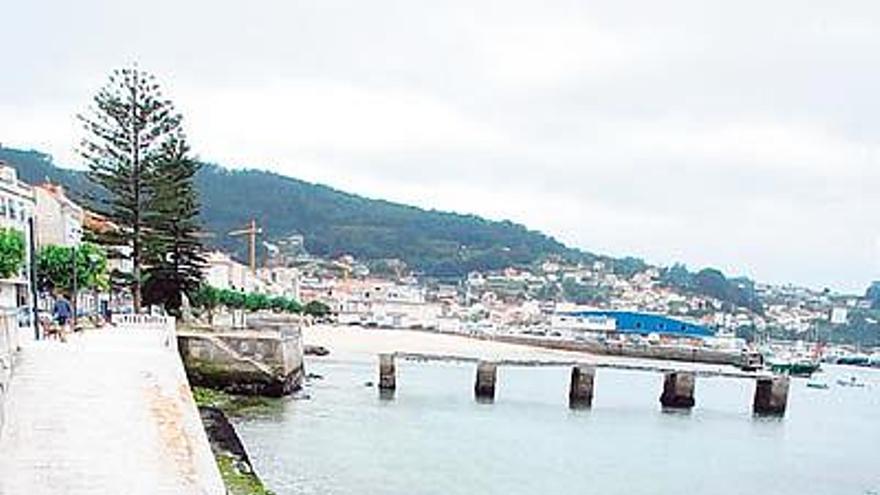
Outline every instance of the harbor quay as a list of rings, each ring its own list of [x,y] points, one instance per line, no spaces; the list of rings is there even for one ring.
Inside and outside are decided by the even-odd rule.
[[[755,381],[755,389],[752,409],[755,415],[784,415],[786,410],[790,379],[789,375],[778,375],[720,370],[696,370],[677,368],[664,365],[612,362],[587,363],[575,361],[511,359],[489,360],[459,355],[401,352],[380,354],[378,358],[379,390],[392,390],[396,388],[397,359],[419,362],[450,362],[475,364],[474,395],[477,401],[486,402],[494,401],[497,382],[497,369],[502,366],[537,367],[570,367],[569,406],[573,409],[591,407],[596,384],[597,369],[614,369],[658,373],[662,374],[664,378],[659,401],[663,409],[691,409],[696,405],[695,386],[697,377],[723,377]]]

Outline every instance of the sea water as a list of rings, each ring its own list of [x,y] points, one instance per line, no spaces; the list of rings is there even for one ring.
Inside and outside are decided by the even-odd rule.
[[[818,377],[832,386],[826,390],[808,388],[804,379],[793,379],[785,418],[758,418],[751,415],[754,381],[728,378],[697,378],[695,408],[687,413],[662,411],[658,403],[663,377],[657,373],[598,369],[592,409],[568,410],[569,368],[500,368],[494,403],[477,403],[473,397],[474,365],[398,361],[397,391],[390,400],[365,383],[377,381],[377,364],[317,357],[306,362],[309,371],[324,378],[308,380],[305,392],[310,398],[286,401],[280,413],[240,421],[236,426],[264,483],[280,495],[295,494],[463,494],[766,494],[787,495],[880,494],[880,370],[827,366]],[[837,386],[835,380],[854,375],[867,386],[863,388]]]

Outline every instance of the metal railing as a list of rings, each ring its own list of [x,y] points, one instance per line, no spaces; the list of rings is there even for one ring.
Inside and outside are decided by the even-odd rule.
[[[125,329],[148,330],[152,330],[160,333],[161,339],[161,344],[177,352],[176,319],[172,316],[168,316],[141,314],[115,314],[111,316],[111,323],[118,328]]]

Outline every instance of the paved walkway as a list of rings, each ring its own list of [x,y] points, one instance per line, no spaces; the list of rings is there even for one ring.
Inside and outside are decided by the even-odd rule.
[[[167,348],[156,330],[109,329],[69,337],[67,344],[54,341],[24,342],[5,403],[6,423],[0,436],[0,495],[180,494],[219,495],[225,491],[187,386],[181,364],[175,352]]]

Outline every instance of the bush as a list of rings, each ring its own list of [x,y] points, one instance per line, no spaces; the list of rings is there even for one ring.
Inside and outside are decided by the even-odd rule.
[[[0,278],[8,278],[13,276],[23,267],[25,259],[25,243],[24,236],[20,231],[12,229],[5,228],[0,230]]]

